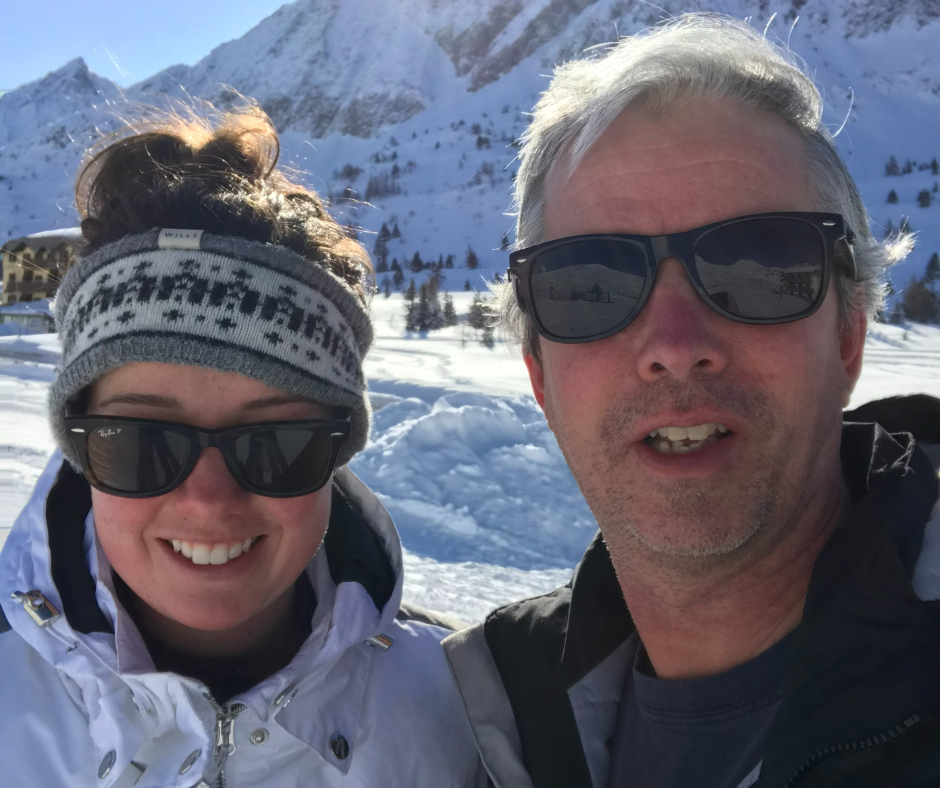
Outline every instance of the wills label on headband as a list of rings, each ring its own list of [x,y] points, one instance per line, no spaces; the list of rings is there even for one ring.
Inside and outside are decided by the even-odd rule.
[[[204,230],[171,229],[163,228],[160,233],[158,240],[158,248],[165,249],[177,249],[196,250],[200,249],[200,240]]]

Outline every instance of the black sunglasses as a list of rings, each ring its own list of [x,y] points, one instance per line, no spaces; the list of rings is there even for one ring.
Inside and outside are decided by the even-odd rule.
[[[351,424],[348,420],[319,419],[250,424],[207,430],[181,424],[144,419],[103,416],[65,416],[66,430],[78,454],[84,474],[94,488],[112,495],[131,498],[154,497],[168,493],[180,486],[192,471],[202,450],[211,446],[219,449],[230,472],[240,486],[254,494],[282,498],[305,495],[322,488],[331,477],[340,448],[349,436]]]
[[[834,262],[838,260],[851,280],[857,276],[851,246],[856,238],[839,214],[787,212],[759,214],[735,218],[683,232],[659,236],[595,234],[561,238],[510,253],[508,273],[520,309],[531,314],[540,335],[557,343],[579,343],[602,339],[620,332],[640,313],[652,290],[659,263],[668,258],[680,259],[696,292],[713,311],[733,321],[752,324],[772,324],[796,321],[815,313],[825,298]]]

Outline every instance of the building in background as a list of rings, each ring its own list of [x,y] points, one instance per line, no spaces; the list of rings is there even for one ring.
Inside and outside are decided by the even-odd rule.
[[[2,293],[0,305],[5,306],[48,299],[54,296],[60,277],[60,265],[64,264],[72,253],[72,249],[80,237],[80,230],[75,228],[38,233],[8,241],[0,250],[0,274],[2,278]]]
[[[55,332],[54,314],[48,299],[24,303],[19,303],[6,306],[0,306],[0,336],[16,335],[20,336],[34,334],[46,334]]]

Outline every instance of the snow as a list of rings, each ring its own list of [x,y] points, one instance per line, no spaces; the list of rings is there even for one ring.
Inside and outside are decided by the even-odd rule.
[[[516,351],[500,343],[492,350],[479,345],[473,332],[461,326],[432,333],[426,338],[402,333],[402,297],[396,294],[387,299],[378,296],[371,306],[378,334],[366,368],[376,412],[372,442],[352,463],[353,470],[378,494],[395,519],[405,549],[406,599],[475,622],[491,609],[510,600],[543,593],[565,583],[597,527],[531,394],[525,368]],[[0,544],[54,448],[45,417],[45,399],[60,349],[54,334],[0,338]],[[864,369],[850,407],[884,396],[917,392],[940,394],[940,327],[913,325],[906,328],[877,324],[869,332]],[[471,293],[454,294],[458,314],[466,314]]]

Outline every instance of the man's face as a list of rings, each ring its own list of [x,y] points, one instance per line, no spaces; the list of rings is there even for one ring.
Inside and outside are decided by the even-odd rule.
[[[833,288],[819,311],[804,320],[776,325],[745,325],[716,315],[697,295],[678,259],[661,264],[655,286],[640,315],[624,330],[608,339],[582,344],[558,344],[540,338],[541,365],[526,358],[535,394],[613,553],[637,541],[652,553],[693,558],[734,553],[762,532],[780,531],[838,491],[841,409],[859,376],[865,319],[851,314],[843,332]],[[707,100],[664,114],[626,112],[613,122],[568,179],[564,165],[552,169],[546,191],[545,240],[581,234],[606,232],[657,235],[687,230],[727,218],[763,212],[817,210],[798,133],[777,117],[723,100]],[[648,439],[651,431],[671,427],[686,428],[719,423],[728,429],[718,440],[684,453],[660,453]]]

